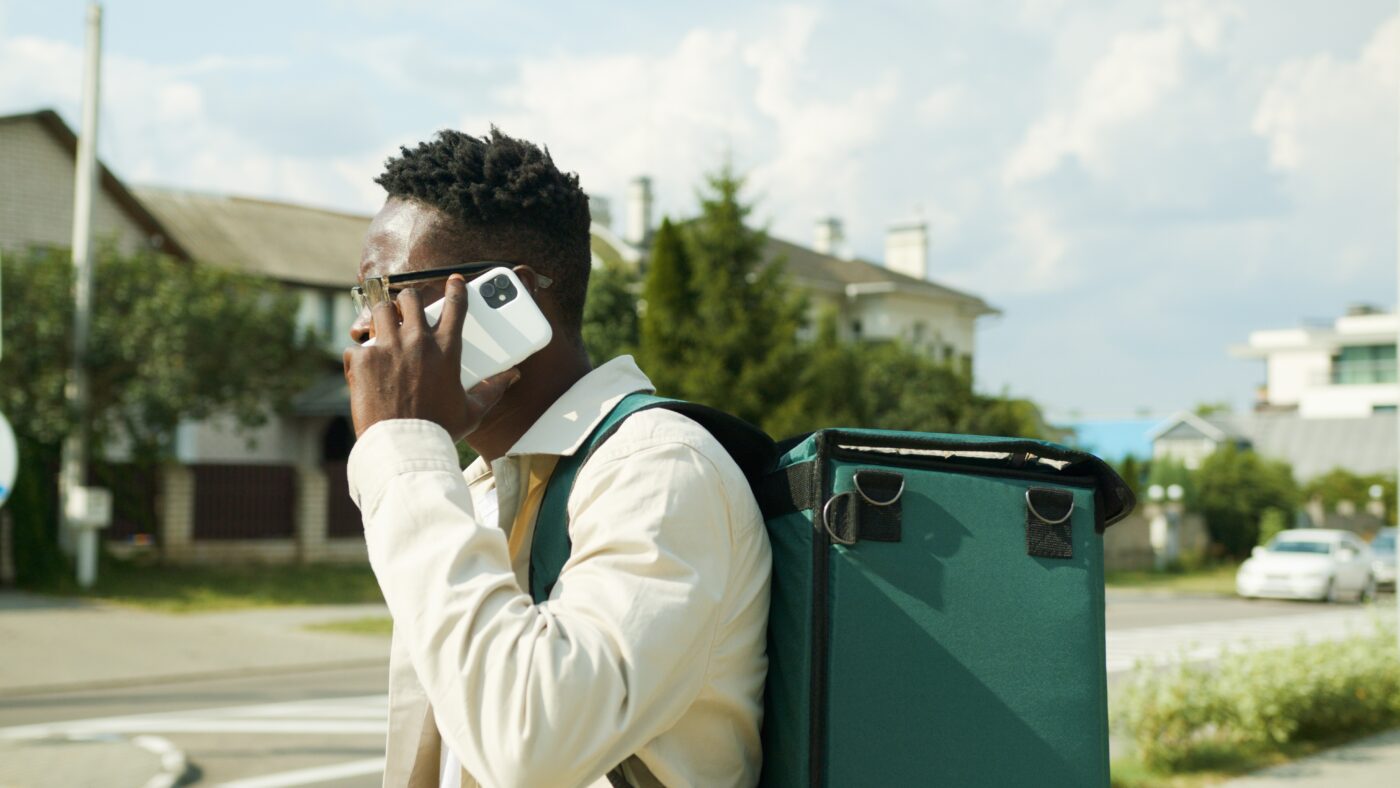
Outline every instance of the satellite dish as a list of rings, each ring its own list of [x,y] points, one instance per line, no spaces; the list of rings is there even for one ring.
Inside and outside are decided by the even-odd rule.
[[[12,491],[18,468],[18,456],[16,439],[10,425],[1,412],[0,415],[0,507],[4,504]]]

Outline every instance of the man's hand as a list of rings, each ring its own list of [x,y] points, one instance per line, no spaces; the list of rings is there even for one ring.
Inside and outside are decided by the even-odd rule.
[[[515,368],[481,382],[467,393],[460,384],[461,332],[468,306],[464,278],[454,274],[447,282],[444,308],[436,327],[428,326],[419,294],[411,289],[401,292],[395,301],[375,305],[372,314],[375,342],[372,346],[353,346],[346,349],[342,358],[350,393],[351,411],[357,437],[378,421],[406,418],[429,420],[441,425],[456,442],[476,429],[487,412],[498,403],[505,391],[520,377]],[[402,310],[402,325],[398,319],[398,311]]]

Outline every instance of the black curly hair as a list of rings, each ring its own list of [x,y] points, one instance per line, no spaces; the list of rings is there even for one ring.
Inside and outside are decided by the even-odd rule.
[[[416,148],[400,147],[401,155],[387,159],[384,172],[375,180],[390,196],[420,201],[439,210],[457,222],[460,232],[478,256],[529,265],[555,281],[550,290],[565,328],[580,333],[591,264],[588,199],[576,174],[559,171],[546,148],[507,135],[493,125],[488,136],[478,138],[453,130],[441,130],[433,140],[417,144]]]

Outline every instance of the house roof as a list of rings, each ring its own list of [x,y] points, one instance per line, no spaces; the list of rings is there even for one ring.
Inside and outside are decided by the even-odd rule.
[[[771,236],[768,240],[768,252],[771,259],[785,258],[789,274],[808,287],[855,295],[864,293],[897,291],[958,302],[972,309],[976,315],[1001,314],[979,297],[926,280],[919,279],[862,259],[846,259],[826,254]]]
[[[192,257],[178,238],[173,236],[158,218],[152,214],[99,159],[98,166],[100,187],[113,199],[127,216],[145,232],[156,250],[188,261]],[[54,110],[44,109],[33,112],[0,116],[0,125],[29,122],[37,124],[41,128],[72,157],[76,159],[78,144],[78,137]]]
[[[1256,452],[1266,456],[1285,460],[1291,464],[1296,478],[1306,481],[1340,467],[1359,474],[1392,473],[1397,465],[1396,413],[1381,413],[1361,418],[1304,418],[1295,413],[1257,413],[1248,419],[1248,429]]]
[[[1182,427],[1218,443],[1228,440],[1248,440],[1250,436],[1246,425],[1241,424],[1232,414],[1222,413],[1200,416],[1189,411],[1180,411],[1148,433],[1148,439],[1154,442],[1161,439],[1181,437]]]
[[[367,216],[260,199],[197,193],[139,186],[134,193],[185,246],[193,258],[202,262],[222,265],[292,283],[346,288],[356,280],[362,241],[371,219]]]

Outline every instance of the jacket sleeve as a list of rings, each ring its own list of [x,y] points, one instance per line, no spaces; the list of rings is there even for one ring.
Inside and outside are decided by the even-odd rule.
[[[472,775],[487,785],[583,785],[595,780],[677,722],[704,686],[729,568],[730,538],[727,497],[715,465],[697,449],[682,442],[655,442],[591,460],[578,477],[570,503],[573,550],[549,601],[536,606],[513,576],[504,532],[477,524],[449,435],[432,423],[406,420],[375,424],[356,445],[350,461],[351,490],[363,512],[370,560],[396,624],[405,633],[415,670],[430,699],[441,734]]]

